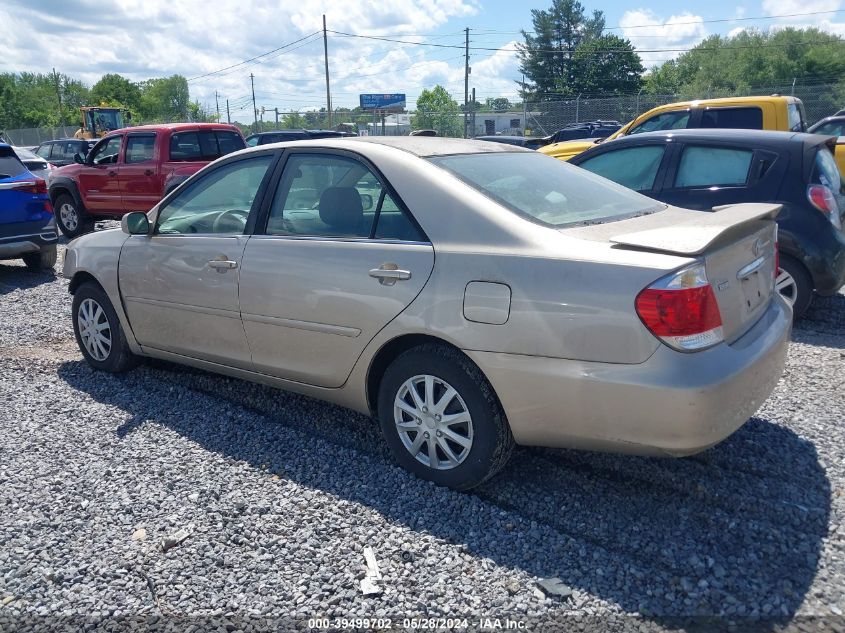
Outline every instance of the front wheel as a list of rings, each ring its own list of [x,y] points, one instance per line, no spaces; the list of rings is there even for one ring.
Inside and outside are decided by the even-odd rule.
[[[55,208],[55,213],[57,224],[60,230],[67,238],[72,239],[85,232],[88,227],[84,213],[71,195],[67,194],[62,194],[57,197]]]
[[[115,310],[105,291],[95,283],[88,282],[81,285],[75,292],[72,307],[74,333],[79,347],[86,361],[96,369],[117,373],[128,370],[136,366],[139,360],[130,350]]]
[[[459,351],[443,345],[427,344],[407,351],[398,357],[387,369],[380,385],[378,405],[379,420],[387,443],[394,457],[401,466],[420,477],[457,490],[468,490],[495,475],[506,463],[515,444],[504,413],[490,385],[478,367]]]

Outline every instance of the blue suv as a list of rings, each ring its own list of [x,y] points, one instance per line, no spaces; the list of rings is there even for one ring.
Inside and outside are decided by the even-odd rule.
[[[30,270],[52,269],[56,262],[58,237],[53,209],[48,193],[46,182],[30,173],[9,145],[0,143],[0,260],[21,258]]]

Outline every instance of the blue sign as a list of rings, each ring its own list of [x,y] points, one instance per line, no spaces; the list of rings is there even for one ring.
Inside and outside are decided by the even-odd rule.
[[[401,110],[405,108],[406,104],[406,94],[394,93],[392,94],[360,94],[360,107],[365,110]]]

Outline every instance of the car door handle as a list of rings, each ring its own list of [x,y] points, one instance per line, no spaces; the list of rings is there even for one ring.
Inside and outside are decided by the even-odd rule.
[[[108,174],[108,176],[113,177],[117,175],[117,171],[109,171]]]
[[[152,169],[148,169],[144,171],[144,175],[147,176],[152,176],[154,175],[154,171]]]
[[[378,279],[382,285],[392,285],[399,280],[407,280],[411,278],[411,271],[399,269],[396,264],[388,263],[369,271],[369,276]]]
[[[214,269],[221,270],[226,270],[233,269],[237,268],[238,264],[236,261],[221,259],[215,259],[208,262],[209,267]]]

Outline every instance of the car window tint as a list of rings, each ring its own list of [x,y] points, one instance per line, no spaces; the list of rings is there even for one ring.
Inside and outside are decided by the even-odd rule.
[[[664,146],[641,146],[621,149],[607,152],[583,162],[579,166],[631,189],[642,191],[649,190],[653,188],[656,175],[665,151]]]
[[[247,139],[246,140],[246,146],[251,147],[258,145],[259,139],[259,137],[255,136]]]
[[[836,162],[833,156],[827,147],[821,147],[815,156],[814,167],[812,178],[814,183],[821,184],[829,187],[836,191],[841,187],[841,176]]]
[[[641,123],[629,131],[627,134],[632,134],[673,129],[682,129],[687,127],[690,114],[688,110],[680,111],[666,112],[654,116]]]
[[[524,217],[549,226],[562,226],[600,223],[661,210],[665,205],[568,163],[538,153],[526,151],[464,154],[460,155],[433,157],[428,160],[450,172],[458,178],[508,209]]]
[[[127,138],[127,144],[125,156],[125,163],[136,163],[149,161],[153,159],[155,142],[155,135],[129,135]]]
[[[357,160],[343,157],[317,154],[297,154],[289,158],[275,195],[268,220],[267,233],[273,235],[327,236],[336,237],[370,237],[375,213],[372,194],[374,183],[379,183],[367,167]]]
[[[44,144],[38,147],[35,153],[39,156],[46,159],[50,158],[51,148],[54,147],[54,144],[48,143],[49,144]]]
[[[26,168],[10,148],[0,148],[0,179],[18,176],[26,172]]]
[[[837,136],[843,136],[843,130],[845,127],[845,122],[829,122],[819,126],[819,127],[813,130],[814,135],[815,134]]]
[[[406,241],[426,241],[425,237],[401,208],[397,204],[391,195],[385,190],[378,212],[378,217],[374,237],[378,239],[392,239]]]
[[[803,132],[806,127],[802,111],[796,103],[791,103],[787,104],[788,122],[791,131],[798,132]]]
[[[758,107],[746,107],[744,108],[713,108],[705,110],[702,114],[701,128],[709,128],[748,129],[763,129],[763,121],[762,110]]]
[[[741,185],[746,182],[753,155],[753,151],[745,150],[711,147],[689,146],[684,149],[677,172],[675,182],[675,187],[688,187]]]
[[[92,156],[92,162],[96,165],[104,165],[117,163],[121,145],[122,137],[118,136],[112,138],[96,147]]]
[[[274,157],[269,154],[237,161],[221,166],[203,175],[177,194],[159,213],[157,221],[157,234],[242,234],[262,181]]]
[[[242,149],[246,146],[242,138],[237,133],[224,130],[201,130],[203,131],[182,132],[171,135],[169,152],[171,161],[210,161],[237,150]]]

